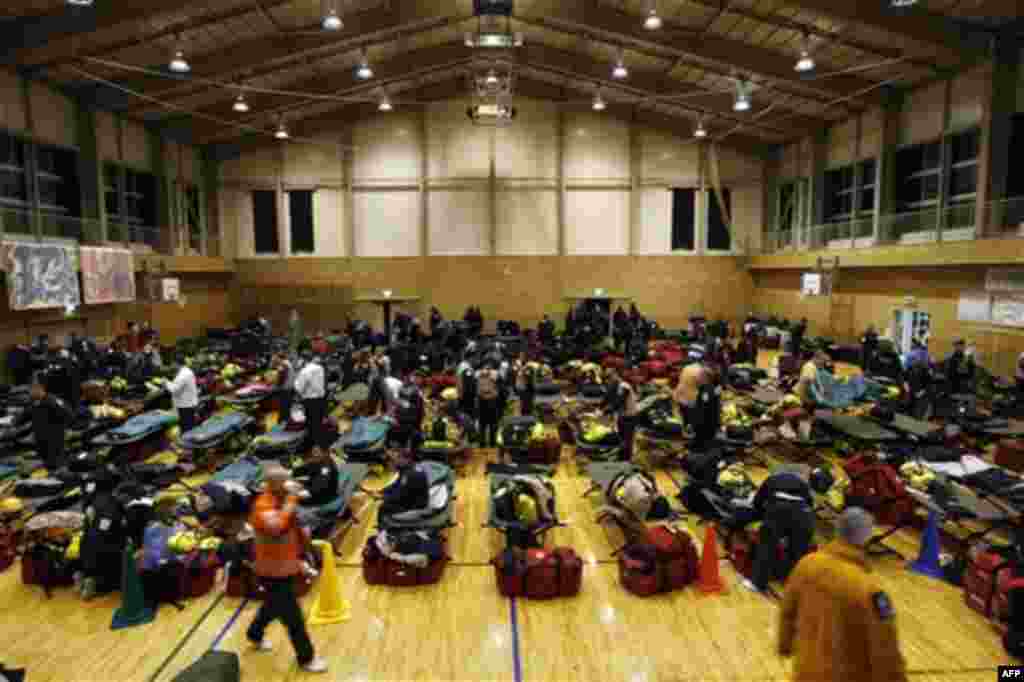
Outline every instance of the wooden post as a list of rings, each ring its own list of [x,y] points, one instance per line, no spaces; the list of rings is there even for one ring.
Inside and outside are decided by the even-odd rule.
[[[565,166],[565,138],[566,132],[564,103],[558,103],[556,156],[557,172],[557,199],[556,203],[557,217],[557,254],[564,257],[567,253],[566,187]]]
[[[428,257],[431,253],[430,246],[428,176],[429,171],[427,129],[428,125],[426,108],[422,107],[419,112],[418,119],[418,129],[421,156],[419,186],[421,211],[420,216],[420,257]]]

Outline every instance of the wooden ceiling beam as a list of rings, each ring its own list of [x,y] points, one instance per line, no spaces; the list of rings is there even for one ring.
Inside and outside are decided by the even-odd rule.
[[[334,33],[289,36],[285,34],[277,34],[234,44],[212,53],[188,55],[192,68],[192,75],[208,79],[231,80],[264,76],[289,68],[293,68],[344,52],[369,45],[391,42],[399,37],[436,29],[460,20],[456,17],[434,15],[409,10],[416,3],[401,3],[402,11],[377,10],[364,12],[347,17],[344,29]],[[165,101],[172,101],[210,89],[210,85],[192,81],[187,77],[181,78],[179,82],[155,76],[142,76],[124,80],[123,85]],[[126,113],[133,114],[153,108],[149,104],[132,106]]]
[[[353,72],[348,70],[315,76],[288,86],[288,90],[335,97],[362,96],[370,98],[376,88],[387,87],[390,95],[390,86],[428,75],[442,69],[456,69],[471,62],[474,51],[460,42],[408,52],[393,59],[374,65],[374,78],[368,81],[358,79]],[[264,94],[256,92],[246,95],[252,112],[244,116],[233,115],[228,112],[235,93],[228,93],[221,103],[200,109],[198,113],[214,116],[230,116],[247,125],[255,125],[277,115],[286,114],[291,121],[291,113],[309,107],[324,104],[324,100],[301,99],[291,95]],[[196,140],[202,143],[214,140],[225,131],[225,127],[214,124],[196,122],[193,127]]]
[[[839,75],[823,80],[807,81],[794,71],[794,56],[740,41],[716,36],[701,36],[691,29],[681,28],[666,20],[663,30],[653,32],[642,29],[642,18],[587,0],[560,0],[554,13],[536,16],[515,15],[522,22],[577,36],[583,35],[599,42],[665,55],[682,58],[696,68],[726,76],[734,72],[754,76],[780,90],[825,102],[840,96],[847,96],[870,87],[874,81],[850,75]],[[867,106],[881,103],[880,97],[870,94],[858,100]]]
[[[162,3],[155,0],[95,0],[94,5],[87,7],[65,6],[43,15],[15,18],[0,23],[0,43],[3,47],[4,61],[17,64],[25,53],[45,45],[62,44],[66,49],[69,43],[73,45],[81,35],[95,32],[130,22],[146,19],[163,14],[179,13],[187,8],[209,6],[209,0],[178,0],[175,4]]]
[[[536,44],[528,44],[512,54],[512,60],[524,66],[558,72],[570,78],[599,84],[608,91],[624,92],[636,99],[632,104],[649,105],[656,102],[699,115],[711,116],[776,134],[787,133],[790,127],[785,131],[751,120],[757,117],[760,106],[741,116],[732,111],[733,94],[717,92],[668,78],[662,73],[646,72],[632,68],[628,78],[622,81],[612,79],[610,75],[613,64],[598,62],[586,56]],[[773,106],[773,110],[788,111],[793,125],[809,129],[816,129],[828,124],[828,119],[795,113],[783,106]],[[668,99],[674,95],[686,96],[676,100]],[[702,93],[707,96],[690,97]],[[773,105],[769,102],[765,107]]]
[[[970,29],[949,17],[916,11],[912,8],[902,10],[889,8],[887,2],[844,2],[840,0],[786,0],[787,6],[809,11],[847,23],[864,26],[928,46],[930,54],[960,55],[972,58],[985,51],[985,46],[977,41]]]
[[[260,11],[260,7],[270,9],[292,3],[296,0],[263,0],[252,4],[231,8],[226,10],[209,12],[165,25],[156,30],[135,33],[130,37],[110,43],[105,43],[80,49],[75,45],[59,42],[29,51],[19,57],[19,62],[32,72],[37,72],[71,62],[80,62],[83,57],[104,57],[136,46],[146,42],[153,41],[189,32],[207,25],[219,23]]]

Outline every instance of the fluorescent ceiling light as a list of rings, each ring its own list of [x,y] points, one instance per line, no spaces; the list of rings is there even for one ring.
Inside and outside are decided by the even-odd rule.
[[[595,94],[592,105],[592,108],[597,111],[602,111],[606,109],[606,104],[600,94]]]
[[[694,132],[694,137],[703,139],[707,137],[708,133],[702,121],[699,121],[697,126]]]
[[[331,31],[335,31],[339,30],[343,27],[343,23],[335,8],[331,8],[323,18],[322,23],[322,27],[326,30]]]
[[[244,113],[249,112],[250,108],[245,98],[244,93],[239,93],[232,107],[234,111],[240,113]]]
[[[662,26],[662,19],[658,15],[656,10],[653,6],[649,12],[649,13],[644,22],[644,28],[648,30],[659,30]]]
[[[191,67],[185,58],[182,50],[177,50],[174,55],[168,66],[171,71],[177,73],[186,73],[190,71]]]
[[[378,106],[378,110],[384,112],[389,112],[393,110],[393,106],[387,96],[381,98]]]
[[[815,62],[806,49],[801,51],[799,59],[794,67],[797,72],[804,73],[814,70],[816,65]]]
[[[280,122],[274,135],[277,139],[281,140],[288,139],[290,135],[284,123]]]
[[[616,64],[613,69],[612,74],[613,78],[618,79],[624,79],[628,77],[628,70],[625,66],[621,58]]]

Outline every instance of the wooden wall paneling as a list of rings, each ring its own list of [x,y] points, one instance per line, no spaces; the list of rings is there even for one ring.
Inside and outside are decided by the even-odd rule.
[[[150,154],[149,133],[143,125],[131,120],[124,120],[123,125],[123,160],[135,167],[148,170],[153,168],[152,160]]]
[[[983,118],[984,100],[987,89],[987,82],[992,76],[992,68],[987,65],[962,73],[953,79],[951,96],[948,129],[953,130],[960,130],[981,124]]]
[[[414,184],[418,182],[420,171],[420,152],[421,146],[418,136],[419,127],[414,114],[389,114],[361,121],[354,126],[352,133],[355,150],[353,172],[356,184]]]
[[[77,146],[75,118],[76,114],[74,101],[62,94],[57,92],[45,84],[37,82],[29,82],[34,134],[38,140],[68,147]]]
[[[120,139],[119,125],[116,117],[109,112],[98,110],[96,114],[97,146],[100,157],[105,161],[120,161]]]
[[[844,122],[833,126],[829,131],[827,163],[829,167],[838,167],[850,164],[855,160],[858,141],[857,128],[857,118],[852,118]]]
[[[336,188],[321,188],[314,191],[313,198],[315,256],[320,257],[336,258],[345,256],[346,233],[349,227],[344,222],[345,211],[343,206],[344,198],[343,190]]]
[[[13,131],[24,131],[27,126],[26,114],[21,93],[21,85],[20,78],[16,73],[6,70],[0,70],[0,126]]]
[[[900,144],[915,144],[936,139],[943,133],[946,81],[939,81],[910,92],[906,97],[900,116]]]
[[[882,152],[883,138],[884,114],[880,108],[872,108],[861,115],[860,152],[860,158],[879,158]]]

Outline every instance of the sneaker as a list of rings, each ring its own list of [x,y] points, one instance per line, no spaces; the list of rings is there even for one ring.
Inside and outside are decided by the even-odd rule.
[[[304,671],[310,673],[323,673],[327,671],[328,667],[327,662],[318,656],[311,661],[299,667]]]
[[[258,642],[250,640],[255,650],[262,652],[268,652],[273,650],[273,646],[271,642],[264,637],[262,640]]]

